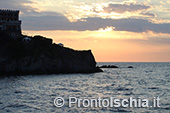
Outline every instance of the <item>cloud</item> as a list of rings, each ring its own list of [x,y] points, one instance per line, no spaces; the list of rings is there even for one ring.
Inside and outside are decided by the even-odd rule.
[[[121,13],[125,13],[126,11],[129,12],[135,12],[141,10],[146,10],[152,7],[150,6],[138,4],[132,4],[134,3],[128,4],[111,4],[113,3],[110,4],[106,7],[103,8],[104,12],[111,13],[112,12]]]
[[[79,20],[75,22],[71,22],[63,15],[59,13],[56,13],[42,12],[47,14],[43,16],[31,16],[21,17],[23,25],[22,26],[24,30],[69,30],[84,31],[88,30],[91,31],[98,30],[101,28],[105,28],[109,26],[111,27],[115,27],[115,29],[113,30],[120,31],[141,32],[151,31],[159,33],[169,33],[170,35],[170,23],[167,23],[157,24],[147,21],[149,20],[139,19],[128,18],[126,19],[105,19],[97,17],[85,18],[83,20]]]
[[[170,23],[166,23],[156,24],[151,22],[147,20],[141,19],[125,18],[127,19],[113,19],[97,17],[88,17],[81,20],[77,20],[76,22],[70,22],[67,18],[67,17],[62,14],[55,12],[50,12],[45,11],[41,12],[37,12],[38,9],[34,8],[29,5],[23,5],[26,4],[34,4],[32,1],[28,0],[0,0],[0,7],[2,8],[9,9],[7,8],[14,9],[18,9],[20,10],[25,14],[21,16],[22,24],[22,29],[25,30],[35,30],[39,31],[44,30],[69,30],[84,31],[88,30],[91,31],[98,30],[101,28],[114,27],[116,31],[120,31],[141,32],[145,32],[149,30],[150,31],[161,33],[169,33],[170,35]],[[122,13],[126,11],[132,12],[140,10],[145,10],[150,8],[150,6],[143,5],[139,4],[115,4],[111,3],[107,6],[109,7],[104,7],[104,10],[108,10],[108,12],[110,12],[114,11],[120,13]],[[147,12],[145,13],[141,13],[141,14],[150,16],[154,16],[154,14]],[[110,10],[107,9],[111,8],[110,9]]]
[[[69,9],[65,15],[69,18],[70,21],[77,21],[78,19],[90,17],[95,17],[108,18],[117,19],[124,18],[135,17],[142,18],[146,17],[146,18],[150,17],[151,18],[155,16],[157,16],[152,13],[147,12],[152,8],[155,8],[150,5],[148,5],[136,3],[132,0],[131,3],[127,2],[128,1],[113,3],[114,2],[109,2],[97,3],[89,4],[82,2],[81,4],[73,6],[70,11]]]
[[[33,4],[33,2],[29,0],[0,0],[0,8],[2,9],[6,9],[19,10],[23,13],[28,15],[29,14],[37,14],[36,10],[39,10],[36,8],[32,8],[34,7],[23,5],[26,4]]]
[[[158,46],[163,45],[168,45],[166,46],[170,45],[170,37],[165,38],[159,37],[147,37],[147,40],[139,39],[125,39],[123,40],[131,43],[135,43],[145,45],[154,45]]]
[[[150,17],[156,17],[157,15],[153,13],[149,12],[144,12],[146,13],[139,13],[142,15]]]
[[[170,8],[165,8],[167,9],[163,9],[164,12],[170,12]]]
[[[21,17],[21,18],[23,22],[22,21],[22,26],[23,30],[39,30],[37,31],[46,30],[65,30],[69,28],[70,28],[71,23],[66,17],[59,13],[51,12],[44,12],[37,14],[42,16],[27,16]],[[68,29],[70,30],[72,29]]]

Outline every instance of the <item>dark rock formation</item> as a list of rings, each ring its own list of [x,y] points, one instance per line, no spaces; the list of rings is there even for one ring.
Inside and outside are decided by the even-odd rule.
[[[99,67],[100,68],[120,68],[114,65],[104,65]]]
[[[69,48],[63,47],[57,45],[52,43],[52,39],[50,39],[40,36],[28,37],[32,40],[29,42],[24,42],[23,39],[26,36],[23,36],[17,39],[13,39],[9,36],[6,34],[2,32],[0,32],[0,75],[8,75],[13,74],[11,75],[30,74],[45,74],[66,73],[85,73],[102,72],[102,70],[101,69],[96,67],[96,63],[93,55],[91,51],[92,50],[82,51],[77,51]]]
[[[98,68],[122,68],[114,65],[101,65],[103,66],[98,66]],[[127,67],[123,67],[126,68],[135,68],[133,66],[129,66]]]
[[[133,66],[128,66],[128,68],[133,68]]]

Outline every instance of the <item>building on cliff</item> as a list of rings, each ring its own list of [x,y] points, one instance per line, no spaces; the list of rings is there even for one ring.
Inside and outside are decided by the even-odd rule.
[[[20,36],[21,34],[21,20],[19,20],[19,10],[4,10],[0,9],[0,30],[2,31],[6,31],[8,34],[9,35],[14,38],[16,38]]]
[[[60,43],[56,45],[63,47],[64,47],[64,44]]]

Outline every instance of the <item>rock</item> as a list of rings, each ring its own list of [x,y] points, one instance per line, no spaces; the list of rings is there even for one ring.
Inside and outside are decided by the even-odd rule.
[[[133,68],[133,66],[128,66],[128,68]]]
[[[114,65],[102,65],[104,66],[100,66],[100,68],[120,68]]]
[[[91,50],[77,51],[69,48],[63,47],[58,46],[57,44],[53,44],[51,39],[48,39],[44,37],[38,36],[32,37],[28,37],[32,39],[31,40],[25,47],[25,45],[22,40],[23,38],[21,37],[16,40],[12,39],[11,37],[4,33],[0,32],[0,75],[11,75],[32,74],[48,74],[69,73],[85,73],[102,72],[101,68],[96,67],[96,62]]]
[[[108,66],[106,65],[104,65],[100,67],[98,68],[108,68]]]
[[[111,64],[110,68],[119,68],[119,67],[112,65]]]

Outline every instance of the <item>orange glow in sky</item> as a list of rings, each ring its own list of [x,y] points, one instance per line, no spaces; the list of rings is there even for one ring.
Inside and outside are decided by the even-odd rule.
[[[96,61],[101,62],[170,62],[170,1],[164,0],[97,0],[84,0],[86,1],[78,0],[14,0],[14,3],[7,0],[4,0],[0,5],[1,8],[5,9],[9,9],[20,10],[20,20],[22,20],[22,26],[23,34],[32,36],[36,35],[40,35],[48,38],[52,38],[54,43],[62,43],[66,46],[78,50],[84,50],[91,49],[95,57]]]
[[[97,31],[80,31],[82,32],[76,31],[25,31],[22,33],[29,35],[40,35],[48,37],[53,39],[54,43],[62,43],[65,45],[64,46],[72,48],[78,50],[86,50],[91,49],[94,55],[97,62],[165,62],[170,61],[170,53],[167,54],[168,50],[169,52],[170,46],[167,44],[159,44],[150,42],[146,37],[148,36],[152,36],[156,37],[160,35],[161,34],[154,34],[153,32],[143,33],[137,33],[121,31],[115,31],[110,28],[106,28],[105,30],[101,29]]]

